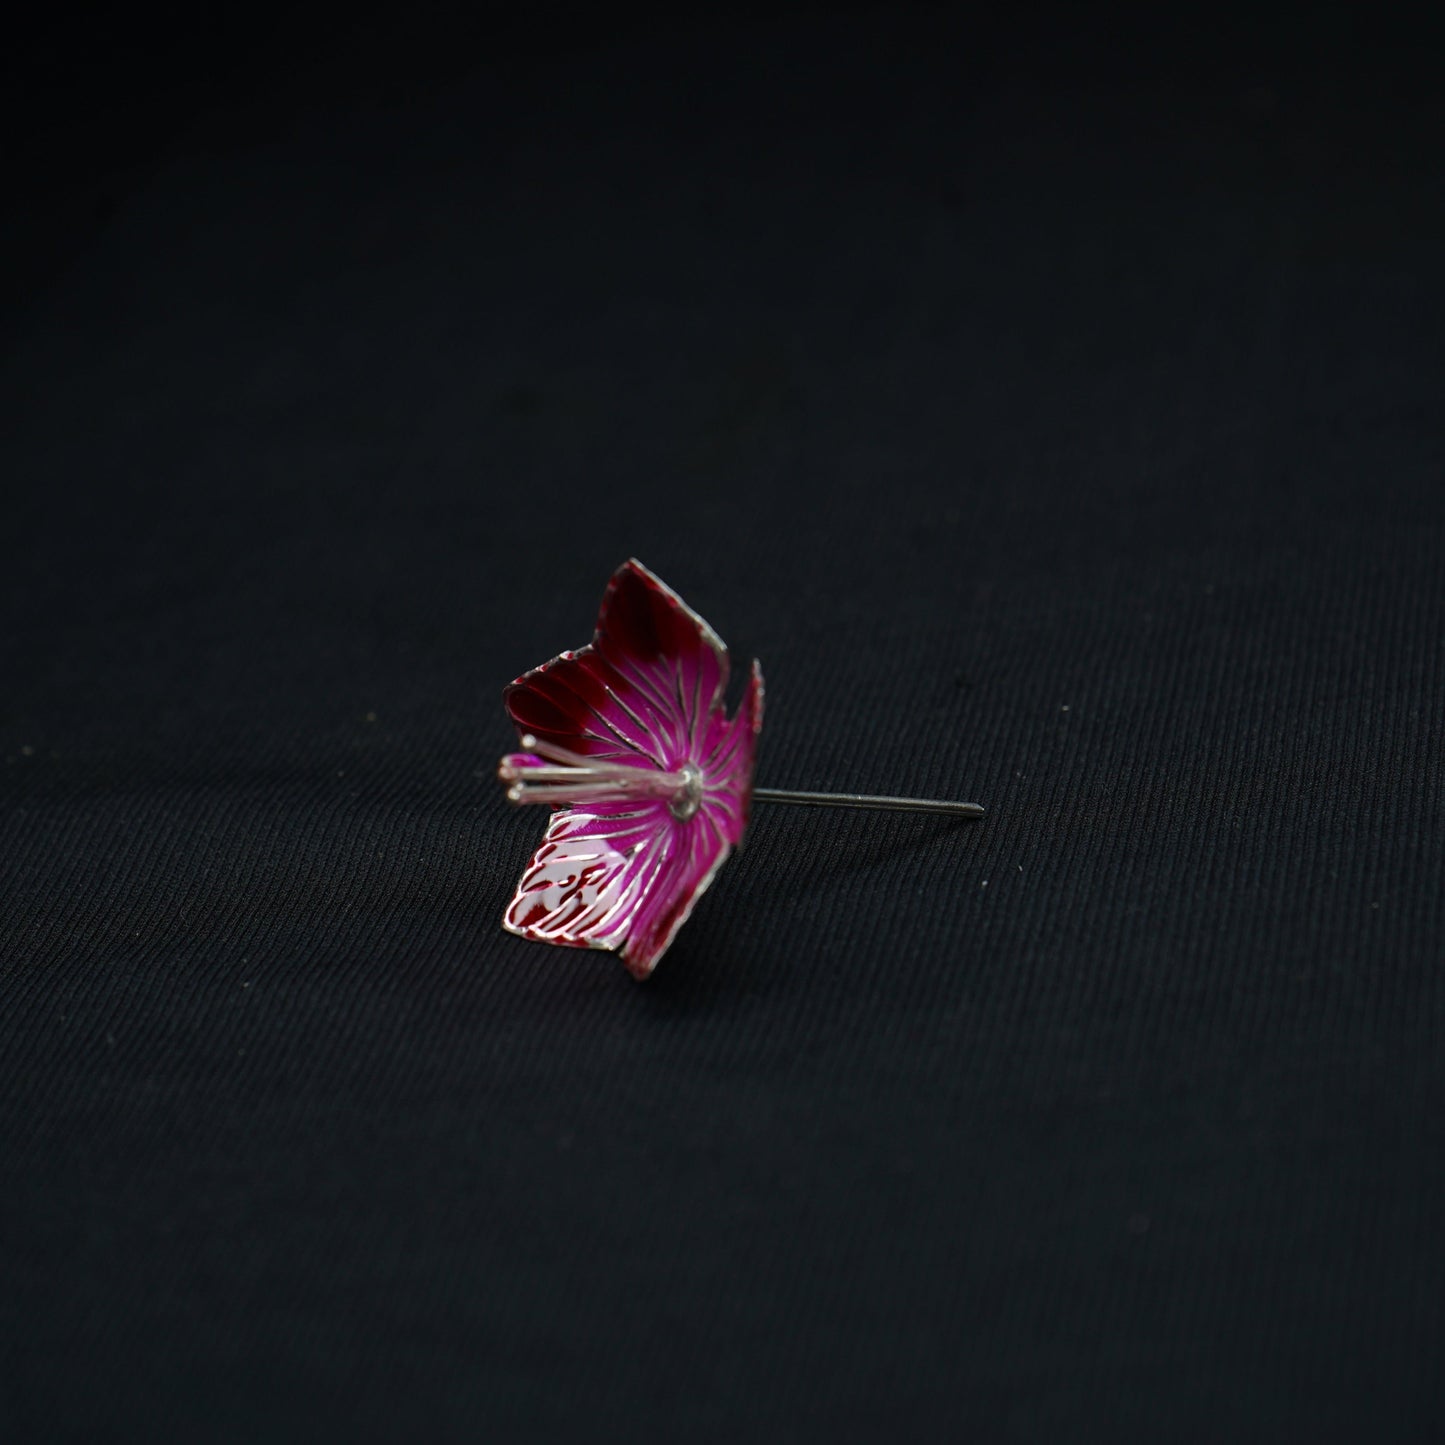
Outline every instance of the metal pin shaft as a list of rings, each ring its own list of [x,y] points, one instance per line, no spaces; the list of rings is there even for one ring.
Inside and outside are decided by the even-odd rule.
[[[752,796],[755,801],[805,806],[853,808],[934,813],[978,819],[985,816],[986,809],[977,803],[849,793],[820,793],[781,789],[754,788]]]

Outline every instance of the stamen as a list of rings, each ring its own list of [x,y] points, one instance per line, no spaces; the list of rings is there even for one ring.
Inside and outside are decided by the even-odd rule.
[[[703,794],[703,776],[697,765],[690,762],[675,771],[650,769],[578,754],[528,734],[519,739],[524,753],[547,759],[554,765],[533,764],[517,753],[502,758],[497,776],[507,786],[507,799],[513,803],[558,806],[589,803],[664,800],[676,817],[683,821],[697,813]]]

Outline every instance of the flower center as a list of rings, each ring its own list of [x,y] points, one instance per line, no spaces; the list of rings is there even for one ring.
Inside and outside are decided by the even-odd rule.
[[[683,780],[682,785],[669,801],[669,809],[678,820],[685,821],[695,815],[700,808],[703,796],[704,776],[700,767],[688,760],[677,771]]]

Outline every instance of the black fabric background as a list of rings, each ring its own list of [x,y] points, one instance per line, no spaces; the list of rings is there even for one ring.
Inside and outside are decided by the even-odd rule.
[[[28,1440],[1439,1439],[1445,1272],[1445,962],[1442,958],[1442,206],[1438,88],[1419,56],[1330,9],[1264,23],[1142,22],[1124,39],[1101,13],[1001,20],[959,10],[757,10],[685,25],[630,15],[570,28],[552,16],[445,32],[406,17],[331,31],[316,17],[202,38],[111,29],[82,54],[63,25],[11,59],[12,168],[0,476],[0,1438]],[[491,772],[509,741],[499,689],[519,671],[588,638],[604,581],[632,553],[660,573],[768,676],[760,783],[977,797],[986,823],[766,809],[648,986],[603,954],[544,949],[501,933],[498,915],[544,820],[506,808]]]

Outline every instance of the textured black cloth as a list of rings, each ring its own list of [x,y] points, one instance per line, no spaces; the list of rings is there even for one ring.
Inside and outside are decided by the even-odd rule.
[[[706,24],[448,37],[315,28],[288,62],[243,50],[214,85],[155,61],[33,149],[18,175],[0,409],[0,1440],[177,1441],[1439,1439],[1445,1286],[1445,975],[1441,832],[1445,257],[1435,85],[1324,19],[1198,46],[1183,28],[1114,43],[1090,22],[1056,35],[946,11],[754,12]],[[769,682],[759,783],[978,798],[986,822],[766,808],[647,986],[606,954],[543,948],[502,933],[498,918],[544,818],[508,809],[491,774],[510,741],[499,691],[516,673],[588,638],[604,581],[631,554],[673,584]]]

